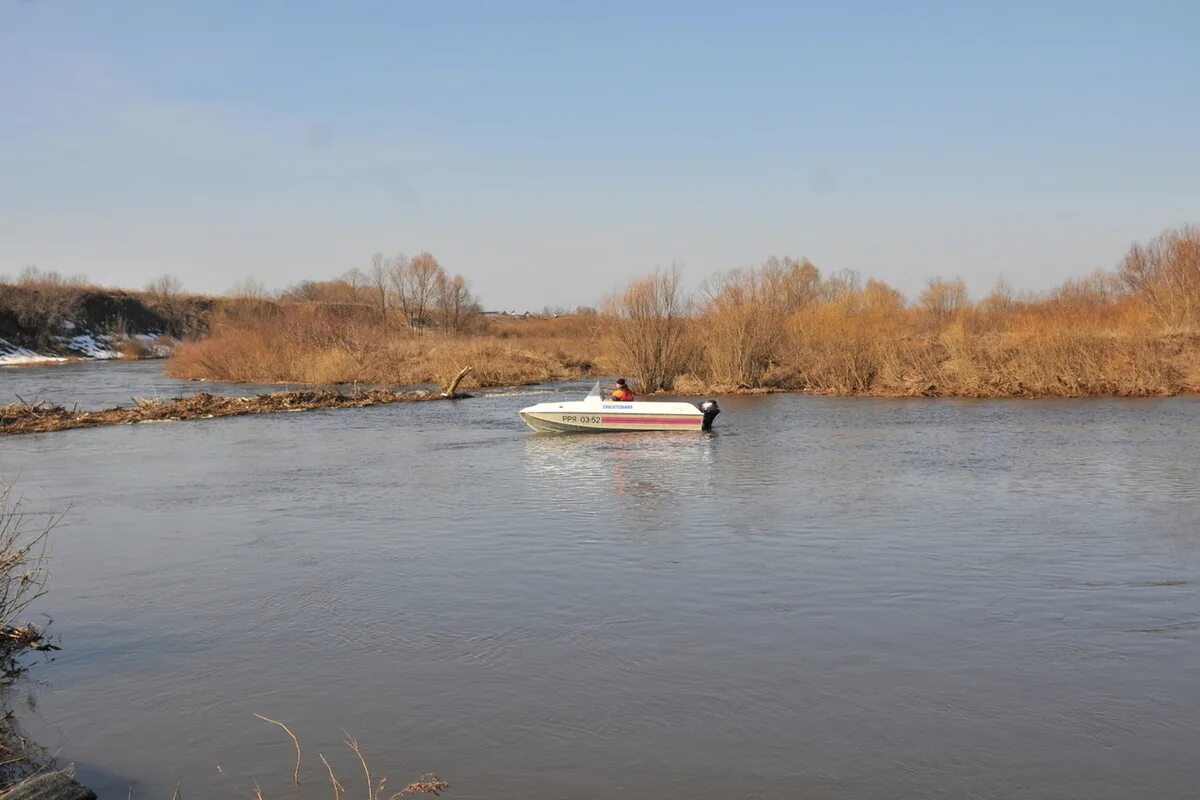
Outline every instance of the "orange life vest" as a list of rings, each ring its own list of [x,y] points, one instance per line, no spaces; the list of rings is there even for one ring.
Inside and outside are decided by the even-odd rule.
[[[612,400],[621,402],[632,401],[634,398],[634,393],[627,388],[617,387],[612,393]]]

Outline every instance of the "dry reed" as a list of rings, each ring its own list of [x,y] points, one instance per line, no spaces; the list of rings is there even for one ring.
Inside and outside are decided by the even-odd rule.
[[[43,595],[46,580],[45,557],[47,540],[51,531],[62,518],[57,514],[31,516],[24,511],[21,501],[10,486],[0,484],[0,689],[11,684],[26,671],[25,655],[34,652],[44,652],[58,649],[47,637],[45,626],[40,627],[22,619],[31,603]],[[34,745],[21,733],[11,709],[7,692],[0,691],[0,790],[47,768],[53,759],[43,750]]]
[[[809,262],[774,258],[759,267],[722,273],[708,281],[696,303],[682,292],[679,272],[674,269],[635,280],[609,300],[604,314],[575,314],[553,319],[492,321],[469,334],[415,333],[369,304],[296,302],[223,309],[212,318],[212,335],[179,348],[167,368],[175,377],[318,384],[356,381],[393,385],[442,384],[463,367],[474,366],[468,385],[487,386],[534,383],[597,374],[626,375],[643,394],[673,389],[697,393],[777,391],[872,395],[1000,397],[1011,396],[1167,395],[1200,390],[1200,230],[1186,227],[1167,232],[1146,245],[1135,245],[1115,272],[1098,271],[1041,295],[1015,292],[1002,282],[982,300],[972,302],[961,279],[932,278],[913,304],[894,289],[846,270],[825,275]]]
[[[364,776],[367,800],[395,800],[406,795],[421,794],[439,795],[449,788],[449,783],[433,773],[426,774],[390,794],[386,793],[389,777],[383,776],[377,780],[373,777],[368,761],[357,740],[344,731],[343,743],[353,755]],[[302,763],[300,740],[286,724],[255,712],[254,717],[281,727],[292,740],[296,751],[296,761],[293,772],[293,786],[301,786],[300,776]],[[335,800],[339,800],[346,791],[325,753],[318,753],[318,757],[326,771]],[[254,796],[260,798],[266,797],[256,781]]]

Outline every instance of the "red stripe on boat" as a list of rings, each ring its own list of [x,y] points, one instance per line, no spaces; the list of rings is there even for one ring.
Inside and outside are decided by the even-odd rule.
[[[602,424],[624,423],[637,424],[682,424],[686,425],[691,424],[699,425],[702,421],[701,419],[689,417],[675,417],[671,418],[661,417],[638,417],[623,416],[619,417],[602,417]]]

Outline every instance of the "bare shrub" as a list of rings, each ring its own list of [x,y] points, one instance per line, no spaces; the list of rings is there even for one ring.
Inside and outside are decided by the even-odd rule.
[[[43,270],[34,265],[29,265],[23,268],[17,280],[17,284],[28,288],[49,289],[83,289],[92,288],[85,274],[65,275],[55,270]]]
[[[1119,275],[1125,286],[1145,301],[1163,323],[1174,326],[1197,325],[1200,321],[1200,227],[1184,226],[1163,233],[1146,244],[1134,244],[1119,267]]]
[[[42,271],[35,267],[26,267],[15,284],[0,286],[0,313],[9,317],[26,335],[29,345],[36,349],[53,349],[56,337],[61,333],[67,323],[73,323],[82,313],[84,294],[90,289],[84,276],[65,276],[53,271]]]
[[[786,256],[781,259],[773,256],[766,261],[761,268],[762,275],[776,301],[789,313],[812,305],[820,301],[823,291],[819,269],[806,259],[797,260]]]
[[[778,290],[783,282],[777,266],[769,264],[761,268],[720,273],[706,282],[703,291],[707,298],[701,317],[705,373],[710,383],[717,386],[739,388],[757,387],[774,359],[783,335],[782,325],[786,315],[788,295]]]
[[[284,301],[297,302],[324,303],[346,305],[361,304],[370,304],[373,299],[364,283],[365,275],[360,270],[353,270],[342,277],[329,280],[304,280],[290,286],[280,293],[280,299]]]
[[[212,299],[184,293],[182,281],[175,276],[163,274],[147,285],[143,298],[146,305],[166,321],[166,333],[173,337],[181,338],[198,336],[206,331],[208,311],[215,305]]]
[[[694,308],[684,296],[676,268],[635,280],[609,300],[601,316],[585,306],[566,316],[557,307],[550,319],[481,313],[465,279],[448,276],[432,256],[377,258],[370,273],[351,273],[339,281],[299,284],[284,303],[215,314],[213,336],[178,350],[168,369],[179,377],[314,383],[356,381],[398,384],[438,383],[472,365],[471,385],[502,385],[595,374],[626,374],[645,392],[687,387],[689,391],[791,389],[820,392],[981,396],[1111,394],[1168,394],[1195,388],[1200,379],[1196,250],[1200,237],[1193,228],[1182,228],[1133,249],[1117,275],[1103,271],[1069,281],[1048,293],[1016,292],[1003,280],[979,304],[971,304],[963,281],[934,278],[911,306],[895,288],[845,269],[824,277],[809,261],[771,258],[756,268],[721,273],[707,282],[701,304]],[[411,272],[419,261],[424,277]]]
[[[861,287],[861,277],[859,273],[853,270],[843,269],[834,272],[821,281],[819,288],[820,300],[827,302],[833,302],[852,295]]]
[[[248,276],[233,286],[228,293],[229,297],[256,300],[265,300],[271,296],[264,283],[252,277]]]
[[[157,354],[157,350],[151,345],[135,336],[128,336],[120,341],[117,348],[117,352],[122,360],[140,360],[153,357]]]
[[[386,320],[389,309],[389,299],[390,273],[393,268],[399,268],[403,265],[394,265],[393,260],[389,259],[381,253],[377,253],[372,256],[371,266],[364,278],[365,287],[370,293],[374,302],[379,308],[380,318]],[[407,261],[406,257],[401,254],[395,258],[401,261],[406,265]]]
[[[999,277],[992,290],[979,303],[980,312],[989,318],[1000,319],[1013,311],[1018,306],[1018,299],[1012,286],[1005,278]]]
[[[677,266],[632,281],[608,303],[611,322],[609,329],[613,360],[619,371],[634,377],[640,391],[653,392],[670,388],[675,377],[687,370],[687,350],[684,338],[688,320],[689,304],[681,289],[681,275]]]
[[[452,333],[464,333],[476,325],[482,310],[478,300],[470,291],[470,285],[462,275],[456,275],[449,277],[444,272],[437,277],[436,292],[436,316],[442,331]]]
[[[47,641],[44,629],[22,620],[30,604],[43,595],[46,580],[45,547],[50,532],[62,517],[52,514],[33,518],[23,510],[21,500],[15,495],[11,486],[0,483],[0,684],[8,684],[25,671],[21,659],[27,652],[57,649]]]
[[[845,394],[870,392],[876,387],[878,378],[891,359],[894,367],[893,346],[900,337],[899,329],[902,325],[902,299],[896,291],[878,281],[871,281],[865,289],[844,292],[837,298],[795,313],[788,322],[785,350],[782,359],[793,385],[812,391]]]
[[[169,274],[163,274],[149,283],[146,288],[147,294],[161,304],[167,304],[183,293],[183,285],[181,279]]]
[[[45,551],[48,535],[62,517],[54,514],[32,515],[26,513],[10,485],[0,483],[0,688],[9,686],[25,672],[27,654],[59,649],[49,641],[45,626],[39,626],[25,620],[29,605],[44,593],[46,580]],[[7,693],[0,696],[0,791],[52,765],[54,760],[46,751],[31,743],[22,733],[8,704]]]
[[[298,304],[269,304],[258,310],[223,311],[213,319],[211,335],[202,340],[186,342],[176,348],[168,365],[168,373],[181,378],[202,378],[232,381],[324,384],[358,382],[408,386],[431,383],[441,385],[465,366],[475,367],[466,384],[473,386],[509,385],[578,377],[589,372],[600,355],[599,332],[602,323],[595,317],[568,317],[552,320],[514,320],[489,324],[486,333],[472,334],[433,331],[422,337],[412,337],[407,329],[379,319],[372,307]]]
[[[1069,279],[1051,292],[1049,296],[1049,301],[1064,310],[1095,309],[1108,307],[1121,298],[1125,291],[1125,286],[1119,275],[1103,270],[1096,270],[1089,275],[1079,278]]]
[[[918,300],[918,304],[923,308],[936,324],[945,325],[968,306],[968,295],[965,283],[961,278],[949,279],[935,277],[929,279]]]

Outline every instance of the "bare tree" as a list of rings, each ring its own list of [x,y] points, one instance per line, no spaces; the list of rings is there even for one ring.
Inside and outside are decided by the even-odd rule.
[[[782,259],[771,257],[762,267],[762,276],[771,291],[789,312],[809,307],[821,299],[821,278],[819,269],[806,259],[796,260],[787,256]]]
[[[868,279],[862,291],[862,310],[869,313],[879,314],[897,312],[905,306],[905,299],[902,293],[882,281],[874,279]]]
[[[249,276],[244,279],[233,286],[228,293],[231,297],[260,300],[265,299],[269,296],[269,292],[263,283]]]
[[[860,289],[862,283],[860,274],[854,270],[844,269],[833,273],[820,283],[820,293],[821,299],[827,302],[838,300],[854,294]]]
[[[758,387],[781,341],[784,320],[789,310],[788,294],[781,290],[786,282],[787,269],[775,258],[758,268],[733,270],[717,274],[704,283],[703,291],[707,298],[703,312],[705,336],[705,363],[710,377],[719,384],[743,387]]]
[[[147,293],[160,302],[167,303],[182,293],[183,285],[181,279],[169,274],[163,274],[149,283],[146,288]]]
[[[469,283],[460,274],[448,278],[443,272],[437,279],[436,301],[438,316],[444,331],[456,333],[460,333],[468,329],[480,312],[478,300],[471,294]]]
[[[1014,290],[1010,283],[1001,275],[995,283],[991,292],[981,301],[980,306],[983,311],[994,316],[1002,315],[1011,311],[1017,303]]]
[[[388,312],[388,300],[389,274],[394,260],[389,260],[381,253],[377,253],[372,256],[371,266],[365,277],[367,283],[372,291],[379,306],[381,318],[386,320]],[[402,254],[397,259],[405,259]]]
[[[21,271],[17,283],[28,288],[55,289],[73,288],[78,289],[88,286],[87,276],[83,274],[65,275],[55,270],[43,270],[35,265],[27,265]]]
[[[1063,308],[1100,308],[1110,305],[1127,289],[1123,281],[1116,273],[1098,269],[1086,276],[1068,279],[1049,294],[1049,301]]]
[[[366,273],[357,268],[353,268],[344,274],[341,279],[350,287],[353,298],[353,302],[362,302],[364,295],[368,295],[370,288],[370,280]]]
[[[919,298],[919,303],[939,324],[943,324],[957,315],[959,311],[966,307],[968,300],[966,285],[961,278],[947,279],[940,277],[935,277],[928,280],[925,288]]]
[[[1141,297],[1164,323],[1175,325],[1200,323],[1200,227],[1185,226],[1180,228],[1166,231],[1145,245],[1134,244],[1120,266],[1119,273],[1121,280],[1130,291]]]
[[[410,260],[400,257],[394,260],[389,271],[389,281],[391,290],[405,317],[407,323],[413,332],[419,334],[423,332],[428,321],[428,315],[434,304],[439,278],[444,278],[444,271],[434,256],[427,252],[423,251]]]
[[[681,275],[677,265],[633,281],[609,302],[610,312],[614,318],[610,326],[615,351],[621,366],[637,378],[639,390],[651,392],[669,388],[684,366],[686,353],[684,339],[688,302],[681,289]]]

